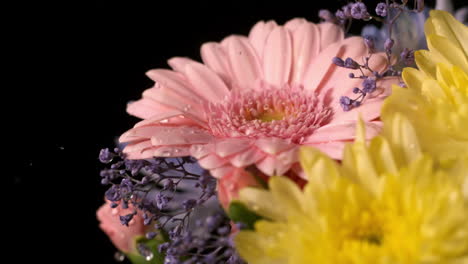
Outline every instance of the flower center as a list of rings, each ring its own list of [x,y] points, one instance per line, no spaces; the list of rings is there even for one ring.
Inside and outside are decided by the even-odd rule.
[[[222,102],[209,105],[207,111],[209,125],[215,135],[221,137],[251,137],[255,138],[264,137],[275,137],[287,139],[294,143],[299,143],[307,136],[314,132],[313,131],[329,122],[332,115],[332,109],[324,105],[320,99],[312,92],[299,87],[291,87],[287,86],[281,89],[270,87],[239,92],[234,92]]]
[[[344,237],[345,241],[363,242],[368,244],[372,244],[378,246],[382,244],[383,240],[383,225],[381,221],[370,212],[364,212],[355,219],[350,223],[351,226],[344,231]]]

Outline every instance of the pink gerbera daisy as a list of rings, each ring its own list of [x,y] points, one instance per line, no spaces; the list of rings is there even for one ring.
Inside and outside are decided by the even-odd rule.
[[[344,143],[354,139],[356,122],[358,115],[364,120],[369,138],[379,132],[380,125],[378,121],[382,100],[388,94],[391,83],[396,83],[393,79],[379,81],[377,90],[358,107],[350,111],[343,111],[339,103],[340,96],[351,96],[353,87],[359,86],[362,80],[348,78],[349,73],[356,71],[338,67],[331,62],[335,56],[361,61],[369,53],[361,37],[345,38],[341,28],[331,23],[314,24],[302,19],[293,19],[281,27],[273,21],[256,23],[248,36],[229,36],[219,43],[205,43],[201,49],[203,64],[186,58],[171,58],[168,63],[174,71],[161,69],[151,70],[147,74],[155,83],[154,87],[144,91],[142,99],[128,105],[128,112],[145,120],[121,136],[120,141],[129,143],[124,150],[130,159],[142,159],[157,156],[175,157],[191,155],[198,159],[200,165],[219,178],[233,173],[234,169],[254,165],[266,175],[283,174],[291,169],[298,169],[296,152],[301,145],[314,146],[335,159],[340,159]],[[379,71],[386,67],[386,58],[380,54],[374,54],[370,62],[373,69]]]

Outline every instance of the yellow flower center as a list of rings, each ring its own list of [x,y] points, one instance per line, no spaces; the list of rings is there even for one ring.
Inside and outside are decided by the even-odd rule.
[[[345,244],[348,242],[358,242],[370,244],[378,246],[382,244],[384,236],[383,223],[373,212],[365,211],[352,218],[346,223],[350,226],[344,226],[343,233],[343,243]]]

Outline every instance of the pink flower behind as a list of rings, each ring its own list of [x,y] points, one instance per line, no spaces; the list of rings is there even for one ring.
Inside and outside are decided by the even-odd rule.
[[[232,174],[235,169],[253,165],[266,175],[283,174],[292,168],[300,172],[297,165],[297,149],[302,145],[314,146],[336,159],[340,159],[344,143],[354,139],[356,121],[359,115],[366,123],[366,130],[370,138],[379,132],[380,124],[376,120],[380,115],[380,108],[383,98],[388,95],[391,83],[397,83],[394,79],[378,81],[378,91],[364,101],[362,106],[347,112],[342,111],[339,102],[340,96],[351,96],[353,88],[360,85],[361,80],[348,78],[349,73],[360,75],[358,71],[338,67],[332,63],[332,58],[336,56],[362,61],[368,52],[362,38],[356,37],[344,39],[342,30],[338,26],[328,23],[314,24],[302,19],[294,19],[281,26],[272,21],[256,23],[248,36],[229,36],[219,43],[207,43],[202,46],[201,53],[204,64],[185,58],[176,57],[168,61],[174,71],[161,69],[151,70],[147,74],[155,83],[154,87],[145,91],[142,99],[129,105],[128,112],[133,115],[145,119],[120,137],[120,141],[129,143],[124,151],[134,160],[156,156],[174,157],[191,155],[198,159],[201,166],[210,171],[217,178]],[[384,54],[373,54],[369,66],[377,72],[387,67]]]
[[[110,201],[106,201],[106,203],[99,208],[97,212],[97,217],[100,222],[100,227],[107,235],[111,240],[115,246],[117,248],[123,252],[127,253],[134,250],[134,239],[138,236],[144,236],[146,228],[143,223],[143,218],[138,214],[133,217],[128,226],[123,225],[120,221],[119,216],[129,214],[133,212],[133,209],[129,208],[124,210],[119,206],[113,209],[110,205],[111,203]]]
[[[260,186],[260,185],[253,175],[243,169],[233,169],[229,174],[225,175],[220,179],[218,181],[218,198],[222,206],[226,209],[228,209],[229,203],[234,199],[238,198],[238,192],[243,188],[248,186],[251,187]]]

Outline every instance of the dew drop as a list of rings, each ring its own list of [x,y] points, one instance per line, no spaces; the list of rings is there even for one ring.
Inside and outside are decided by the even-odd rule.
[[[145,256],[145,260],[147,261],[151,261],[154,257],[154,255],[151,251],[150,253],[147,253],[149,254]]]
[[[184,112],[188,112],[192,107],[191,105],[186,105],[183,109]]]
[[[162,152],[161,155],[167,157],[171,156],[172,152],[168,150],[166,150]]]
[[[123,262],[125,260],[125,256],[122,252],[118,251],[114,253],[114,259],[118,262]]]

